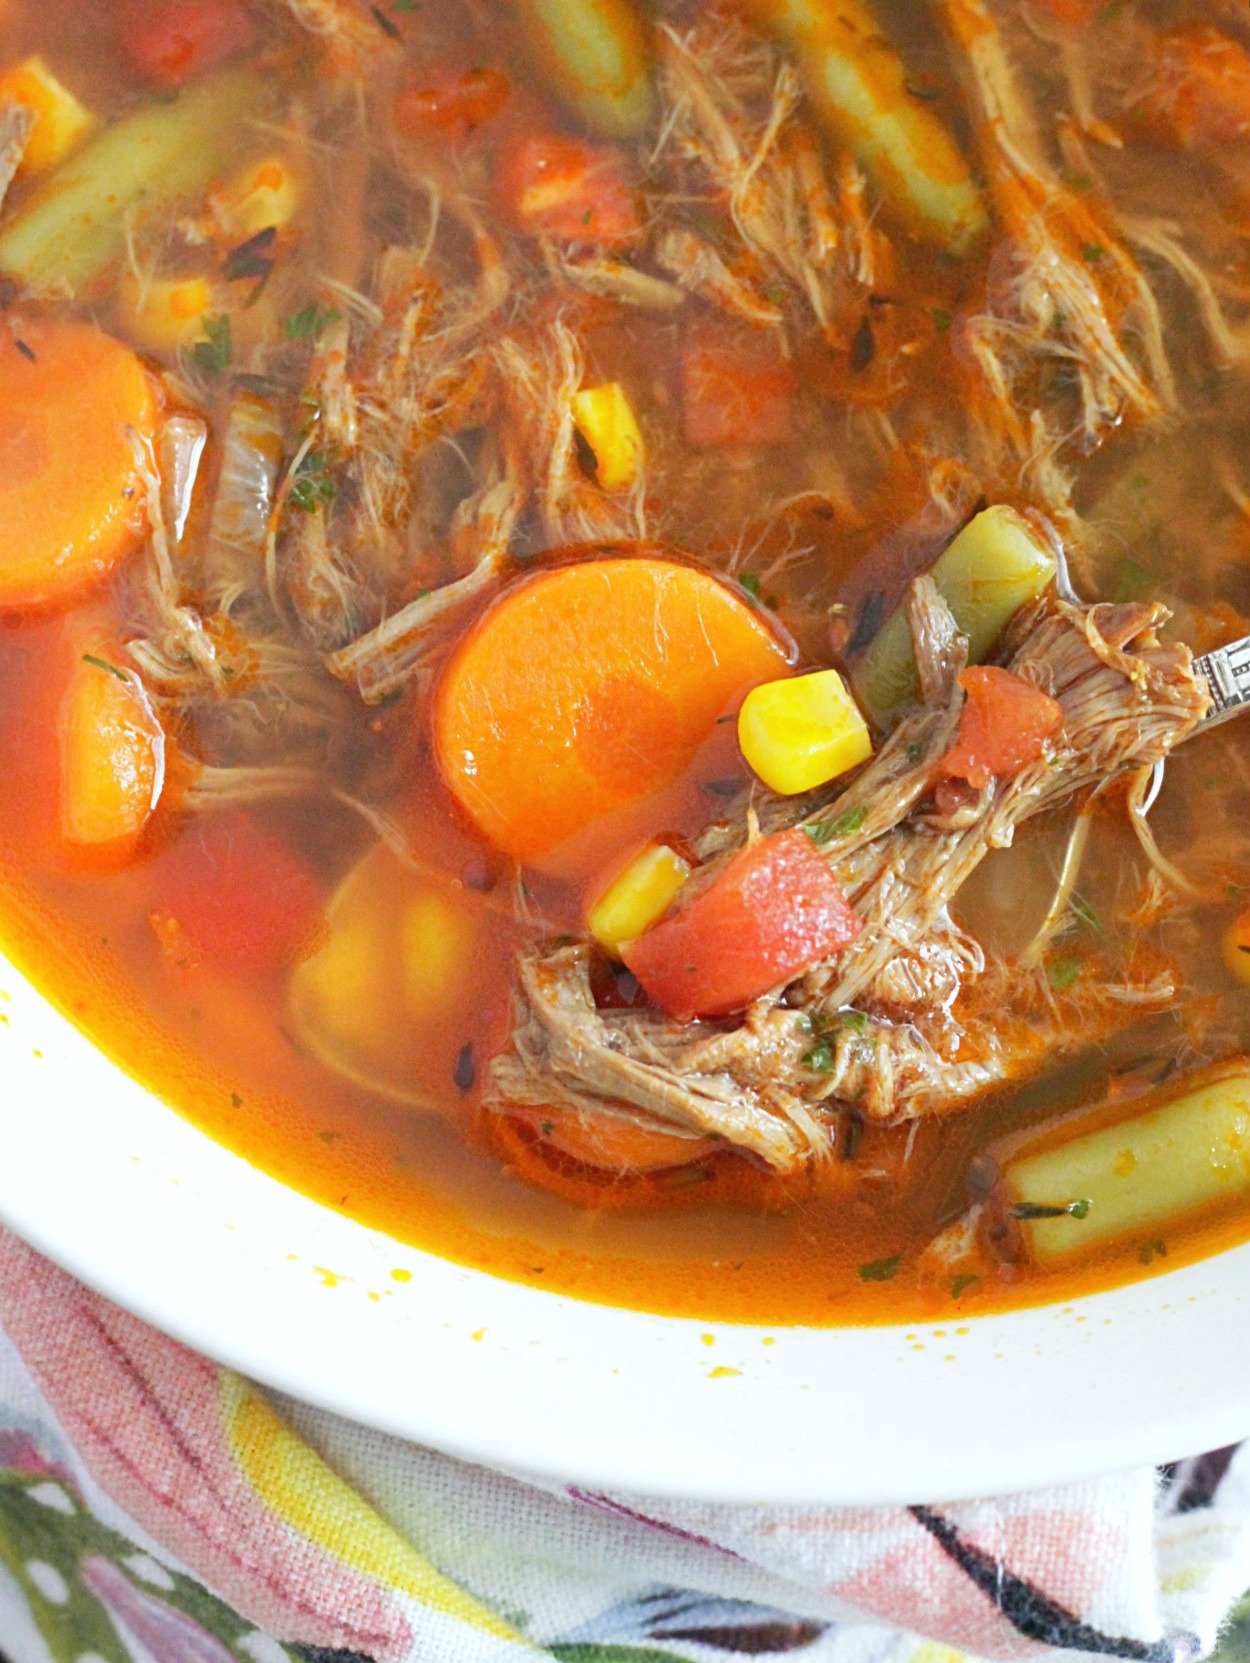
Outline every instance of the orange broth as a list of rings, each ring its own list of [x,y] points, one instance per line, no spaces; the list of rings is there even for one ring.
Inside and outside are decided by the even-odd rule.
[[[429,730],[429,688],[447,654],[501,586],[497,580],[440,635],[420,674],[375,708],[327,675],[317,715],[281,751],[285,706],[235,724],[230,694],[167,714],[167,731],[182,760],[135,853],[120,863],[67,850],[58,827],[58,714],[68,672],[66,618],[128,641],[143,625],[149,555],[138,547],[118,571],[65,606],[0,619],[0,943],[16,964],[126,1071],[219,1141],[293,1188],[368,1225],[458,1262],[580,1298],[720,1321],[832,1324],[940,1319],[1078,1295],[1195,1260],[1250,1234],[1250,1209],[1239,1199],[1167,1233],[1166,1256],[1145,1256],[1139,1239],[1045,1274],[1020,1257],[967,1280],[936,1274],[921,1249],[975,1197],[968,1173],[1006,1138],[1101,1103],[1111,1119],[1173,1068],[1250,1050],[1250,994],[1233,980],[1212,944],[1250,895],[1250,772],[1235,728],[1199,737],[1172,762],[1154,826],[1162,847],[1207,884],[1203,903],[1180,898],[1140,932],[1179,977],[1176,1006],[946,1118],[864,1130],[822,1183],[769,1178],[729,1154],[636,1188],[602,1182],[588,1206],[524,1182],[480,1113],[491,1057],[506,1045],[522,926],[512,914],[518,878],[550,931],[578,932],[596,883],[629,842],[624,832],[574,872],[518,872],[474,832],[439,780]],[[593,380],[627,385],[647,435],[649,495],[665,546],[727,578],[747,605],[759,605],[804,669],[824,664],[871,599],[878,618],[942,546],[917,449],[961,419],[970,373],[951,319],[976,309],[993,275],[996,239],[957,260],[899,233],[880,249],[880,284],[853,339],[834,345],[809,323],[792,323],[786,348],[700,299],[668,312],[565,294]],[[369,120],[383,123],[399,88],[441,84],[481,65],[505,79],[509,96],[466,131],[425,133],[394,165],[391,139],[354,129],[334,76],[350,72],[351,36],[311,42],[279,4],[249,7],[250,56],[277,80],[297,118],[274,128],[302,192],[292,228],[250,250],[242,278],[214,274],[214,322],[229,317],[231,364],[213,366],[220,332],[158,347],[134,325],[115,265],[65,299],[30,301],[17,284],[6,304],[86,317],[137,348],[162,387],[163,408],[204,414],[210,460],[191,505],[187,547],[204,538],[236,375],[287,377],[293,402],[308,351],[308,307],[365,317],[377,256],[392,242],[420,248],[434,233],[422,176],[438,181],[452,154],[477,187],[534,130],[583,137],[581,126],[544,90],[510,7],[389,7],[346,8],[385,39],[369,70]],[[215,816],[180,796],[206,770],[285,763],[319,772],[325,789],[245,799],[228,807],[288,854],[322,910],[377,836],[352,800],[401,828],[440,893],[479,919],[472,969],[396,1048],[419,1104],[332,1067],[291,1020],[291,976],[325,941],[324,919],[280,966],[170,949],[187,862]],[[1191,305],[1171,287],[1162,311],[1190,419],[1166,429],[1130,422],[1095,454],[1075,457],[1076,579],[1089,599],[1159,595],[1177,610],[1176,631],[1200,650],[1244,631],[1250,607],[1248,511],[1214,477],[1211,447],[1245,441],[1245,370],[1214,370]],[[0,69],[38,50],[103,125],[166,94],[123,45],[135,8],[13,0],[0,11]],[[1046,912],[1069,824],[1058,815],[1025,828],[1011,850],[992,854],[960,900],[960,919],[1006,955],[1021,949]],[[1125,209],[1145,215],[1163,200],[1197,238],[1236,214],[1226,183],[1200,157],[1130,129],[1127,150],[1107,160],[1108,191]],[[683,426],[682,351],[704,336],[722,352],[769,360],[758,400],[783,400],[778,428],[698,445]],[[1146,863],[1119,817],[1098,817],[1065,950],[1092,963],[1146,881]],[[627,827],[693,841],[748,777],[725,721]],[[880,14],[966,153],[974,140],[949,48],[918,14],[891,2]],[[539,255],[487,191],[477,193],[482,219],[534,286],[519,302],[538,321],[555,314]],[[390,608],[463,575],[445,523],[385,597]],[[1058,107],[1054,55],[1015,20],[1009,42],[1039,108]],[[439,509],[466,489],[452,441],[423,461],[422,490]],[[508,579],[569,552],[552,546],[533,512],[517,527]],[[1132,42],[1085,47],[1095,85],[1113,100]],[[464,224],[439,248],[444,288],[476,269]],[[167,233],[194,264],[196,199],[169,209]],[[265,148],[244,129],[222,164],[227,176]],[[149,278],[165,273],[159,225],[139,238]],[[378,905],[401,914],[412,895],[395,873]],[[1024,473],[994,494],[1025,508],[1034,502]],[[20,214],[33,184],[17,179],[5,211]],[[624,146],[641,178],[649,138]],[[660,10],[686,28],[696,13],[677,3]],[[475,467],[485,444],[466,427]],[[292,417],[284,455],[300,443]]]

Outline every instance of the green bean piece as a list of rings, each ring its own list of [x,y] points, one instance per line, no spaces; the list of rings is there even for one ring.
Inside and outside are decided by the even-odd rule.
[[[981,511],[951,542],[929,573],[968,641],[970,662],[983,661],[1020,607],[1042,594],[1056,578],[1056,555],[1030,523],[1011,507],[996,505]],[[915,699],[918,691],[917,669],[905,612],[900,606],[889,617],[851,673],[859,701],[879,724],[885,727],[902,707]]]
[[[1043,1265],[1061,1261],[1097,1245],[1113,1244],[1145,1235],[1155,1238],[1162,1227],[1225,1200],[1250,1193],[1250,1058],[1220,1068],[1172,1098],[1116,1124],[1007,1163],[1003,1179],[1009,1200],[1018,1208],[1048,1211],[1067,1206],[1074,1210],[1054,1216],[1022,1217],[1020,1228],[1031,1256]]]
[[[917,239],[961,255],[986,235],[988,218],[983,196],[956,141],[932,105],[916,89],[901,56],[882,33],[868,0],[740,0],[749,14],[780,38],[800,61],[815,110],[837,145],[850,151],[874,185],[891,217]]]
[[[629,138],[643,130],[652,115],[654,104],[651,52],[646,21],[633,0],[519,0],[518,11],[525,25],[531,47],[549,83],[570,111],[591,130],[609,137]]]
[[[144,105],[110,126],[55,169],[0,229],[0,271],[38,295],[72,295],[122,258],[128,238],[137,225],[205,192],[237,150],[241,126],[272,101],[262,77],[247,72],[229,72],[197,84],[171,102]]]

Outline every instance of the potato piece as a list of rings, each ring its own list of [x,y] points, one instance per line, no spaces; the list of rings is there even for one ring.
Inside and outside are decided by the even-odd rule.
[[[213,289],[207,278],[200,276],[155,279],[141,284],[132,272],[127,272],[120,287],[121,313],[130,334],[148,351],[173,353],[203,336],[205,318],[214,308]]]
[[[419,890],[405,906],[401,922],[401,954],[404,994],[415,1021],[455,1007],[470,976],[479,933],[475,917],[447,891],[430,887]]]
[[[983,661],[1020,607],[1044,593],[1057,574],[1057,558],[1037,530],[1020,514],[1004,504],[984,509],[953,539],[929,573],[950,608],[958,626],[968,637],[970,662]],[[903,607],[898,607],[887,620],[852,671],[852,682],[861,703],[882,726],[917,695],[917,673],[910,633]]]
[[[26,143],[19,172],[32,175],[44,172],[61,161],[77,146],[95,124],[95,117],[50,71],[41,56],[36,54],[0,73],[0,104],[18,104],[32,111],[36,119]]]
[[[481,1002],[484,970],[496,959],[491,940],[491,919],[481,898],[434,871],[413,871],[381,844],[365,855],[340,883],[326,910],[324,935],[316,951],[293,969],[289,997],[293,1024],[303,1044],[326,1065],[349,1081],[428,1113],[445,1112],[458,1098],[454,1077],[455,1059],[469,1029],[468,1016]]]
[[[1008,1196],[1017,1207],[1064,1207],[1077,1203],[1076,1215],[1022,1219],[1020,1226],[1032,1257],[1047,1265],[1105,1243],[1115,1243],[1183,1219],[1219,1201],[1250,1192],[1250,1059],[1243,1058],[1212,1071],[1203,1080],[1115,1125],[1094,1131],[1033,1155],[1026,1154],[1009,1162],[1002,1177]]]
[[[209,209],[216,227],[224,239],[231,243],[241,243],[267,230],[281,231],[293,220],[300,204],[300,186],[290,163],[281,156],[268,156],[237,173],[208,198]]]
[[[1250,985],[1250,909],[1246,909],[1224,932],[1221,943],[1223,958],[1229,973],[1242,984]]]

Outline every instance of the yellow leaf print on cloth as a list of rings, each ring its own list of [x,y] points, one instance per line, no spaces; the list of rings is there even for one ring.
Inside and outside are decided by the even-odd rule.
[[[240,1467],[262,1502],[310,1541],[345,1564],[443,1614],[501,1638],[521,1640],[515,1631],[438,1571],[352,1491],[324,1461],[290,1429],[273,1408],[238,1376],[223,1373],[221,1386],[224,1427]]]

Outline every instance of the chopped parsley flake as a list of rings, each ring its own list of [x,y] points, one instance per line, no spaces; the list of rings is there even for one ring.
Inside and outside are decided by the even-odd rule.
[[[333,500],[337,493],[337,486],[330,473],[326,458],[322,452],[315,450],[309,452],[299,464],[289,493],[290,501],[306,513],[312,513],[318,505]]]
[[[224,373],[232,361],[232,345],[231,324],[228,316],[222,315],[214,317],[210,316],[203,318],[204,338],[194,344],[191,350],[192,359],[196,367],[208,376],[215,377]]]
[[[833,822],[832,834],[839,837],[852,835],[863,827],[868,815],[867,805],[861,805],[848,811]]]
[[[286,336],[291,341],[315,339],[321,332],[340,319],[342,314],[336,309],[324,306],[319,301],[312,301],[286,319],[284,328]]]
[[[1101,931],[1101,922],[1095,909],[1079,897],[1074,896],[1070,904],[1071,910],[1078,920],[1087,928],[1093,931]]]
[[[882,1282],[892,1280],[897,1273],[902,1261],[902,1253],[864,1264],[859,1267],[859,1278],[866,1282]]]
[[[827,1037],[822,1037],[802,1056],[803,1065],[813,1072],[826,1074],[832,1072],[835,1065],[835,1056],[832,1041]]]
[[[1047,969],[1047,979],[1051,988],[1060,993],[1070,990],[1079,979],[1082,972],[1081,960],[1073,957],[1066,957],[1055,960]]]

